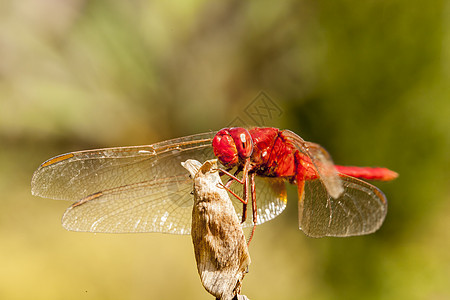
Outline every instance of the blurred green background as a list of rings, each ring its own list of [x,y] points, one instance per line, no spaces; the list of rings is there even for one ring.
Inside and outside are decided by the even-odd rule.
[[[71,203],[37,198],[30,195],[30,182],[33,171],[45,160],[60,153],[91,148],[148,144],[179,136],[219,129],[235,122],[289,128],[308,140],[320,143],[331,153],[336,163],[390,167],[401,175],[395,182],[377,184],[389,198],[389,211],[384,226],[376,233],[365,237],[310,239],[297,230],[296,191],[290,187],[288,208],[280,217],[259,227],[251,245],[252,265],[244,281],[243,293],[253,299],[450,299],[450,2],[437,0],[322,1],[318,0],[286,1],[275,5],[273,1],[100,1],[73,0],[9,1],[0,1],[0,299],[213,299],[202,287],[196,269],[190,237],[155,234],[110,235],[66,232],[60,225],[60,216]],[[260,91],[264,92],[282,113],[270,115],[260,124],[247,112],[254,107]]]

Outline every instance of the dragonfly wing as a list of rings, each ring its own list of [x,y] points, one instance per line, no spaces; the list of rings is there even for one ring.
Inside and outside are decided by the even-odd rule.
[[[284,137],[289,141],[301,152],[309,157],[315,168],[319,176],[318,176],[324,185],[328,192],[333,198],[337,198],[341,195],[344,190],[342,184],[330,155],[328,153],[324,148],[317,144],[309,142],[304,141],[301,137],[291,131],[287,130],[282,131]]]
[[[287,195],[284,180],[277,178],[255,176],[255,188],[257,208],[257,225],[259,225],[273,219],[281,213],[285,209],[287,201]],[[230,198],[238,215],[239,219],[241,219],[243,211],[243,205],[241,201],[231,194],[229,193]],[[243,225],[245,227],[252,227],[253,225],[251,209],[251,203],[249,202],[247,209],[248,211],[247,218]],[[242,184],[238,183],[235,180],[230,187],[237,195],[242,195],[243,189]]]
[[[148,232],[155,231],[175,233],[189,233],[192,205],[192,181],[180,163],[188,159],[203,161],[214,158],[211,141],[216,133],[210,132],[170,140],[147,146],[124,147],[74,152],[55,157],[43,163],[35,172],[32,179],[32,191],[33,195],[49,198],[76,201],[67,211],[63,219],[64,226],[72,230],[103,232]],[[165,225],[161,225],[162,219]]]
[[[106,190],[91,195],[75,203],[67,209],[62,219],[63,227],[68,230],[77,231],[117,233],[132,232],[160,232],[178,234],[190,234],[193,199],[191,194],[192,188],[192,181],[187,174],[135,184]]]
[[[306,181],[303,194],[299,196],[299,225],[301,230],[307,235],[313,237],[335,236],[342,237],[368,234],[377,230],[382,224],[385,218],[387,211],[387,200],[383,193],[373,185],[352,177],[340,174],[342,180],[344,192],[336,199],[330,196],[324,184],[319,180]]]

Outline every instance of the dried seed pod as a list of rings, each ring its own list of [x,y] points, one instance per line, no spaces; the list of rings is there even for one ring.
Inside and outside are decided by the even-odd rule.
[[[220,186],[221,180],[217,171],[217,160],[208,160],[202,166],[198,161],[188,160],[181,164],[190,172],[194,182],[194,203],[192,215],[192,228],[191,232],[198,272],[203,285],[208,292],[219,299],[230,300],[239,294],[243,278],[251,261],[242,227],[226,190]]]

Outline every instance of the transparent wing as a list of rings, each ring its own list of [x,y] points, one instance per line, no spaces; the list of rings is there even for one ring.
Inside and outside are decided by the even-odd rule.
[[[311,160],[318,174],[320,179],[330,195],[334,198],[338,198],[344,190],[342,184],[335,167],[331,157],[325,149],[319,145],[314,143],[304,141],[301,137],[291,131],[287,130],[283,130],[282,133],[299,151],[308,156]]]
[[[184,234],[190,233],[192,206],[192,182],[187,171],[181,166],[181,162],[191,158],[201,161],[214,158],[211,141],[215,133],[211,132],[166,141],[147,146],[124,147],[74,152],[55,157],[45,162],[37,169],[32,178],[32,194],[42,197],[76,201],[66,212],[63,217],[63,226],[69,230],[99,232],[162,232]]]
[[[73,152],[55,157],[43,163],[35,172],[32,179],[32,194],[48,198],[76,201],[64,214],[62,222],[67,230],[80,231],[118,233],[129,232],[159,232],[179,234],[190,234],[193,199],[191,193],[193,184],[188,172],[181,166],[181,162],[191,158],[201,162],[214,157],[211,141],[216,132],[209,132],[170,140],[146,146],[123,147]],[[257,179],[257,196],[260,203],[258,210],[258,224],[270,220],[283,211],[286,203],[286,195],[282,181]],[[242,203],[230,194],[238,215],[242,215]],[[242,193],[242,186],[234,187]]]
[[[299,225],[301,230],[307,235],[312,237],[335,236],[342,237],[368,234],[377,230],[382,224],[385,218],[387,211],[387,200],[383,193],[373,185],[352,177],[340,174],[342,181],[344,191],[339,197],[335,199],[331,197],[323,183],[319,180],[306,181],[303,195],[299,195]]]
[[[281,179],[277,178],[255,176],[255,188],[257,208],[257,225],[259,225],[273,219],[281,213],[285,209],[287,201],[287,195],[285,186],[285,182]],[[243,213],[243,203],[231,194],[229,194],[231,200],[240,220]],[[251,202],[247,207],[248,212],[246,220],[243,225],[245,227],[252,227],[253,225],[251,209]],[[242,196],[243,190],[242,184],[234,181],[230,188],[237,194]],[[221,178],[225,181],[225,177]]]
[[[77,202],[67,209],[62,219],[63,227],[69,230],[78,231],[120,233],[129,232],[160,232],[178,234],[190,234],[193,199],[191,194],[192,188],[192,181],[187,174],[183,174],[120,187],[102,191],[89,196]]]

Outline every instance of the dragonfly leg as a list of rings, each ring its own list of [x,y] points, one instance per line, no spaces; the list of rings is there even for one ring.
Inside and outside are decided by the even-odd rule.
[[[247,207],[249,196],[249,179],[248,172],[249,160],[247,160],[243,171],[243,181],[244,179],[243,186],[243,193],[245,202],[243,205],[243,211],[241,223],[243,223],[246,221],[247,217]]]
[[[235,197],[245,205],[249,202],[248,201],[247,199],[244,199],[238,195],[227,186],[228,184],[228,183],[225,185],[221,183],[219,183],[219,186],[223,188],[233,195]]]
[[[247,243],[248,247],[252,239],[256,228],[257,220],[257,206],[256,202],[255,185],[255,173],[252,173],[250,176],[251,195],[252,207],[252,213],[253,227],[249,238]]]
[[[230,178],[225,185],[225,187],[229,188],[234,180],[233,178]]]
[[[249,196],[249,191],[248,186],[249,188],[249,182],[248,175],[250,167],[250,161],[251,160],[247,159],[244,165],[244,167],[242,171],[243,173],[242,179],[237,178],[236,175],[240,172],[240,168],[234,173],[236,174],[231,174],[229,171],[221,169],[217,169],[221,172],[226,175],[230,177],[230,179],[225,185],[221,184],[222,187],[224,188],[239,200],[243,203],[243,207],[242,222],[243,224],[246,220],[247,216],[247,207]],[[240,197],[229,188],[231,184],[234,180],[242,184],[243,184],[243,197]]]
[[[221,182],[219,185],[230,193],[240,201],[242,202],[243,206],[243,213],[241,223],[243,223],[246,221],[247,215],[247,210],[248,198],[243,197],[245,198],[244,199],[238,195],[233,191],[225,185],[224,186]]]
[[[233,177],[229,179],[225,185],[228,189],[229,188],[234,180],[235,180],[234,177],[236,177],[238,173],[242,171],[243,170],[239,168],[234,172],[233,176],[234,175]],[[228,169],[225,171],[229,172],[230,170]],[[223,174],[225,173],[221,174],[221,175],[225,175]]]
[[[241,179],[237,178],[237,176],[236,176],[240,171],[241,170],[237,170],[234,175],[227,171],[228,170],[220,169],[221,168],[217,169],[217,170],[224,174],[228,176],[233,180],[235,180],[240,183],[243,184],[245,183],[245,168],[244,171],[243,178]]]
[[[243,211],[242,215],[241,224],[245,222],[247,218],[247,203],[243,203]]]

